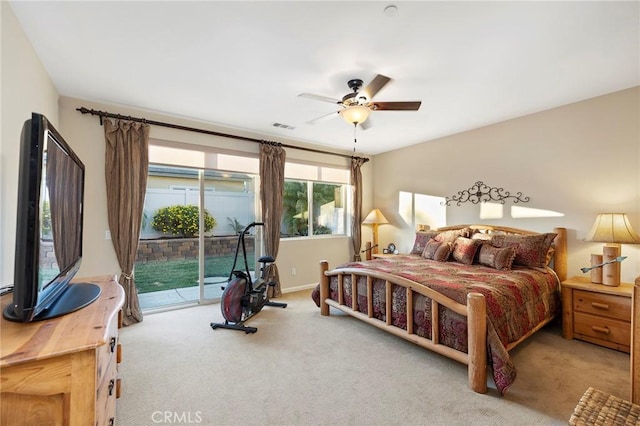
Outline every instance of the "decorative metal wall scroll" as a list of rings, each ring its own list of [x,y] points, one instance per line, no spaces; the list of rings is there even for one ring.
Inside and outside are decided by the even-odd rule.
[[[459,206],[463,203],[469,202],[476,204],[483,202],[495,201],[504,204],[506,199],[512,198],[514,203],[520,202],[525,203],[529,201],[530,197],[523,197],[521,192],[518,192],[514,195],[502,188],[490,187],[485,184],[481,181],[478,181],[471,187],[466,190],[460,191],[457,194],[450,197],[446,197],[444,202],[440,204],[449,206],[451,202],[455,202]]]

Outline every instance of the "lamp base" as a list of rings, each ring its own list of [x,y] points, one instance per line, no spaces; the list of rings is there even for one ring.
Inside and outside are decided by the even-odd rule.
[[[602,284],[614,287],[620,285],[621,263],[617,261],[602,266]],[[604,263],[614,260],[621,255],[621,246],[618,244],[606,244],[603,248],[603,254],[602,259]]]
[[[378,246],[378,226],[377,222],[372,224],[373,240],[373,245],[372,254],[377,254],[379,253]]]

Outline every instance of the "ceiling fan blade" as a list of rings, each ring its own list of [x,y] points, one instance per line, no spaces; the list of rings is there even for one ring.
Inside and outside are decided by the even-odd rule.
[[[297,96],[316,100],[332,103],[335,104],[340,104],[343,102],[340,100],[336,99],[325,96],[308,93],[302,93]]]
[[[391,81],[390,78],[383,75],[378,74],[365,88],[359,92],[366,96],[368,100],[371,100],[385,85]]]
[[[308,124],[314,125],[320,122],[326,121],[339,115],[339,111],[335,111],[330,113],[314,119],[306,122]]]
[[[413,101],[409,102],[373,102],[373,110],[400,110],[411,111],[419,109],[421,105],[421,101]]]

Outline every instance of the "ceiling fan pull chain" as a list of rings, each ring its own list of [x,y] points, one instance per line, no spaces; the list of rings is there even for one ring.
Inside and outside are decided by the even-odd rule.
[[[357,142],[356,132],[357,128],[357,123],[354,123],[354,148],[353,150],[355,154],[356,150],[356,146],[355,145]]]

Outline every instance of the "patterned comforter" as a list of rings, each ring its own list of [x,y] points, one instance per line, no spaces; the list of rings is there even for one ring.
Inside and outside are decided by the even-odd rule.
[[[425,259],[417,255],[400,255],[367,261],[347,263],[338,268],[362,268],[394,274],[423,284],[466,306],[466,298],[469,293],[476,292],[484,295],[487,303],[487,339],[488,361],[492,368],[494,381],[498,390],[503,394],[515,380],[516,370],[507,350],[507,345],[518,340],[542,322],[555,316],[560,311],[559,280],[551,268],[529,268],[514,266],[511,270],[503,271],[475,264],[467,265],[455,262],[441,262]],[[440,309],[439,330],[441,343],[467,353],[467,335],[466,318],[447,309]],[[430,299],[415,293],[413,313],[415,334],[431,339],[431,306]],[[402,287],[393,285],[392,325],[406,329],[406,294]],[[386,322],[386,307],[385,284],[383,280],[374,280],[373,317]],[[368,314],[366,278],[361,276],[357,284],[358,305],[363,313]],[[352,293],[351,277],[347,274],[344,278],[344,303],[351,307]],[[338,300],[337,281],[334,276],[330,283],[330,299]],[[316,305],[320,306],[318,285],[311,294]]]

